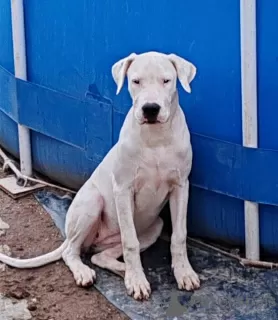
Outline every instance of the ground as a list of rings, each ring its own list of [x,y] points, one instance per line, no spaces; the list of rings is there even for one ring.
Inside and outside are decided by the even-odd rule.
[[[100,320],[104,319],[127,320],[128,318],[122,314],[105,299],[95,288],[85,289],[77,287],[70,272],[63,262],[61,261],[50,265],[36,269],[23,270],[6,267],[3,271],[0,267],[0,299],[2,294],[15,304],[26,300],[29,309],[33,319],[38,320],[91,320],[96,319]],[[48,252],[61,244],[62,238],[50,217],[47,213],[36,201],[32,195],[15,201],[0,190],[0,218],[11,227],[4,234],[0,235],[0,245],[9,245],[13,256],[24,258],[36,256]],[[7,318],[5,319],[21,320],[26,318]]]

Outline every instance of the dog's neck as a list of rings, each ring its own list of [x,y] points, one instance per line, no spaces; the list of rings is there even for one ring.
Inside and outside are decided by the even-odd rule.
[[[171,114],[169,119],[166,123],[148,124],[139,125],[134,118],[133,121],[133,126],[136,127],[136,131],[139,136],[140,145],[141,144],[147,147],[152,148],[163,146],[171,145],[176,135],[178,127],[180,127],[182,119],[179,119],[181,110],[179,103],[178,95],[177,91],[173,97],[171,109]]]

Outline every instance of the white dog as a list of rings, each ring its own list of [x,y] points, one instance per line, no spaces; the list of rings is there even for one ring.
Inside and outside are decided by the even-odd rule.
[[[136,299],[147,299],[151,291],[141,264],[140,253],[156,242],[162,231],[163,222],[158,213],[169,199],[173,231],[171,238],[172,267],[179,289],[193,290],[200,286],[199,278],[190,265],[186,248],[187,232],[188,179],[192,163],[192,152],[189,133],[184,114],[179,104],[176,82],[178,77],[185,91],[191,92],[190,83],[195,77],[196,69],[193,64],[174,54],[167,55],[155,52],[149,52],[141,54],[132,54],[114,64],[112,68],[113,77],[117,85],[117,95],[122,88],[126,74],[128,78],[128,88],[134,104],[127,115],[120,133],[119,141],[109,152],[88,180],[77,193],[68,211],[66,222],[66,239],[62,245],[54,251],[36,258],[20,260],[0,254],[0,261],[14,267],[27,268],[39,267],[62,258],[74,275],[77,285],[86,286],[94,282],[96,272],[81,262],[80,251],[93,246],[95,253],[91,260],[93,264],[123,275],[127,292]],[[124,263],[116,260],[123,255]]]

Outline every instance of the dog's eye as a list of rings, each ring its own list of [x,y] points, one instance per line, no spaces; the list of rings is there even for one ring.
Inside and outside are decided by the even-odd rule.
[[[139,83],[140,85],[140,80],[136,79],[133,79],[132,81],[133,83],[138,85]]]
[[[163,82],[165,84],[169,83],[170,81],[170,79],[164,79]]]

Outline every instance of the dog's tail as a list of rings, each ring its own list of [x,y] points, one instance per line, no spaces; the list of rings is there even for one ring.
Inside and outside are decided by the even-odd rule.
[[[19,259],[10,257],[4,254],[0,253],[0,262],[2,262],[10,266],[17,268],[33,268],[42,266],[53,262],[58,260],[62,258],[62,254],[65,249],[66,249],[67,245],[67,240],[65,240],[60,247],[49,253],[42,255],[38,257],[27,259]]]

